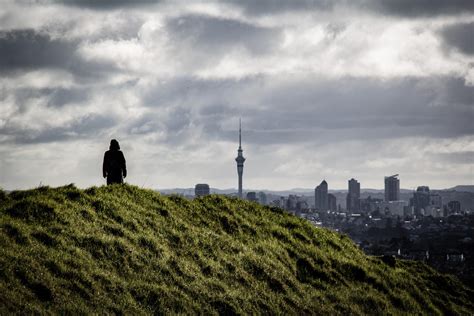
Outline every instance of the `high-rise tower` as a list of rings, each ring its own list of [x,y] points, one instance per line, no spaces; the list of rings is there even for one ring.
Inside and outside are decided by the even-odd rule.
[[[348,193],[346,199],[346,209],[351,212],[358,212],[360,208],[360,183],[356,180],[353,178],[348,181]]]
[[[315,188],[315,208],[320,211],[327,211],[328,209],[328,186],[327,181],[323,180],[320,185]]]
[[[398,178],[398,174],[395,175],[387,177],[385,177],[385,201],[396,201],[400,200],[400,181]]]
[[[245,159],[243,156],[243,151],[241,145],[241,121],[239,118],[239,142],[238,155],[235,160],[236,160],[237,164],[238,180],[238,193],[240,198],[242,198],[242,180],[243,170]]]

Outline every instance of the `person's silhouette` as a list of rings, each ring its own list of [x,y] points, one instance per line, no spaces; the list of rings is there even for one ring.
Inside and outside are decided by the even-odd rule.
[[[113,138],[110,142],[109,150],[105,152],[104,156],[103,165],[103,177],[107,179],[107,185],[117,183],[123,183],[123,178],[127,177],[126,162],[124,156],[120,148],[118,141]]]

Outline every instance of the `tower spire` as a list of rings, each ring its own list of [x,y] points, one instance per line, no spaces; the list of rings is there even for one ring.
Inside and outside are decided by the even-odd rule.
[[[238,154],[235,160],[236,160],[237,164],[238,180],[238,193],[240,198],[242,198],[242,186],[243,170],[245,159],[243,156],[243,151],[241,145],[241,118],[239,118],[239,143]]]
[[[239,118],[239,148],[241,148],[241,118]]]

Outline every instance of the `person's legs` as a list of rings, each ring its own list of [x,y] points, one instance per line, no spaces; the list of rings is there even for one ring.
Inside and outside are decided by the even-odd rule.
[[[114,184],[121,184],[123,183],[123,179],[121,175],[110,174],[107,178],[107,185]]]

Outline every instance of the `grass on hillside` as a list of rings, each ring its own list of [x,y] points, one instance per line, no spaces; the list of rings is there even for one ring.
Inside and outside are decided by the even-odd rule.
[[[323,229],[313,227],[310,223],[276,208],[265,207],[243,200],[214,195],[190,201],[178,196],[165,197],[155,192],[128,185],[94,187],[84,190],[70,185],[58,188],[40,187],[29,191],[0,192],[0,315],[14,312],[29,313],[121,313],[132,314],[179,313],[232,314],[236,313],[333,314],[473,314],[473,293],[453,277],[440,274],[422,263],[368,257],[359,250],[348,237]]]

